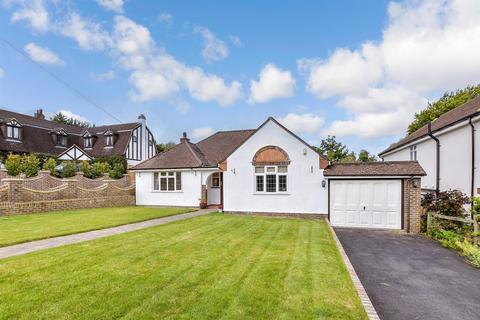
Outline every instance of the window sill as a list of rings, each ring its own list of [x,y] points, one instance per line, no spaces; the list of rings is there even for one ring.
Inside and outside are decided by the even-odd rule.
[[[184,192],[180,190],[178,191],[165,191],[157,190],[153,190],[152,193],[182,193]]]
[[[18,139],[11,138],[7,138],[6,140],[7,142],[22,143],[22,140]]]
[[[291,194],[287,192],[254,192],[253,195],[287,195],[287,196]]]

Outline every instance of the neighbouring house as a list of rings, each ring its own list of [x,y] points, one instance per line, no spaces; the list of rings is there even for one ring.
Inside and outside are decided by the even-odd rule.
[[[422,178],[421,185],[424,192],[445,191],[451,189],[458,189],[470,196],[480,195],[480,175],[477,170],[480,166],[480,96],[444,114],[435,120],[390,146],[379,154],[385,161],[406,160],[417,160],[428,174]]]
[[[178,145],[132,168],[136,175],[136,205],[199,206],[200,202],[221,208],[226,212],[274,214],[318,215],[328,217],[334,226],[400,229],[418,233],[420,225],[420,179],[425,173],[417,161],[409,161],[329,165],[328,160],[306,142],[271,117],[256,129],[248,130],[220,131],[197,143],[191,143],[185,132]]]
[[[0,151],[18,153],[34,153],[57,157],[61,160],[89,160],[100,157],[106,157],[116,155],[125,157],[129,166],[138,164],[156,155],[156,142],[151,132],[146,125],[146,119],[144,115],[140,115],[137,122],[84,128],[62,124],[45,119],[42,109],[38,109],[33,116],[18,113],[6,110],[0,109]]]

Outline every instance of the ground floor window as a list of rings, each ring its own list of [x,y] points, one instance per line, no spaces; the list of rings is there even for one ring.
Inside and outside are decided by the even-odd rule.
[[[260,193],[264,192],[267,193],[278,193],[287,192],[287,180],[288,166],[255,166],[255,192]]]
[[[155,172],[153,176],[153,191],[178,191],[182,190],[181,172],[176,172],[170,171],[168,172]]]
[[[218,173],[213,173],[211,177],[211,184],[212,188],[219,188],[220,186],[220,174]]]

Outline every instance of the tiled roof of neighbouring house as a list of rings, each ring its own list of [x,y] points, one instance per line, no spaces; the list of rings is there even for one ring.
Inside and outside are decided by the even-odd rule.
[[[480,96],[469,101],[462,105],[455,108],[444,114],[435,120],[431,124],[431,128],[432,132],[435,132],[449,126],[461,121],[465,120],[474,115],[480,114]],[[416,140],[424,137],[428,135],[428,126],[426,125],[421,128],[397,142],[392,144],[386,149],[379,154],[382,155],[388,152],[405,145]]]
[[[324,176],[328,177],[333,176],[425,176],[426,173],[417,161],[381,161],[377,162],[367,162],[345,163],[337,163],[329,165],[324,172]]]
[[[195,144],[184,138],[181,142],[170,149],[134,167],[133,170],[158,169],[198,168],[205,167],[215,167],[255,132],[255,130],[235,130],[233,131],[220,131],[201,141]]]
[[[22,125],[22,136],[21,143],[10,141],[5,135],[4,131],[0,129],[0,150],[10,152],[35,153],[56,156],[75,144],[80,147],[83,147],[83,140],[81,136],[85,131],[89,132],[95,140],[92,149],[83,150],[93,157],[100,157],[114,155],[123,155],[128,144],[132,130],[140,126],[140,123],[132,123],[118,124],[85,128],[62,124],[48,120],[2,109],[0,109],[0,128],[10,120],[15,119]],[[61,128],[68,134],[66,148],[58,147],[55,143],[51,136],[51,131],[57,131]],[[112,148],[105,148],[106,144],[106,137],[102,134],[107,130],[111,130],[114,135],[114,144]]]

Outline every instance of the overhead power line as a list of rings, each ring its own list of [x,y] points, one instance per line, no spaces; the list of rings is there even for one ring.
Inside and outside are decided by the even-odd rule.
[[[107,115],[116,121],[123,122],[113,114],[95,102],[83,93],[55,74],[50,71],[46,68],[32,59],[31,57],[26,54],[20,49],[10,42],[2,37],[0,40],[8,47],[25,58],[45,72],[54,79],[61,84],[67,88],[82,99],[91,105],[100,110]]]

